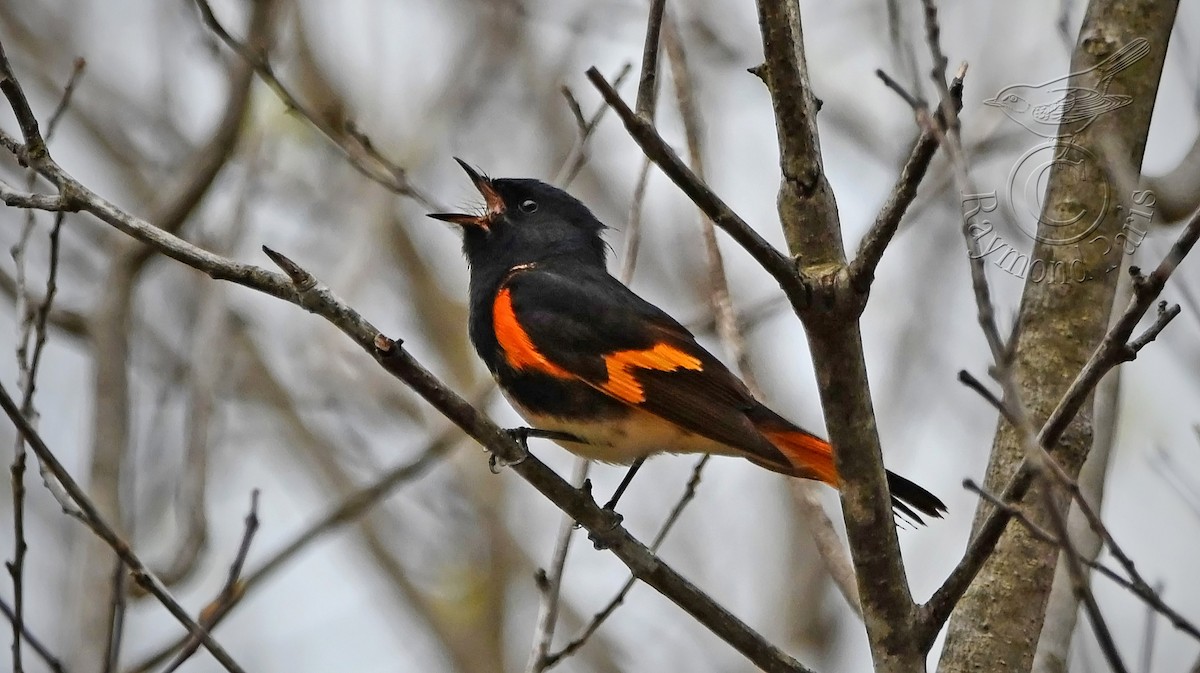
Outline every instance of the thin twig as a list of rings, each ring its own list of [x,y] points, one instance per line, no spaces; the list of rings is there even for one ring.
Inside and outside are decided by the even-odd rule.
[[[16,314],[20,320],[16,356],[19,372],[19,388],[21,396],[21,411],[36,424],[37,416],[34,403],[38,372],[47,338],[47,322],[57,289],[61,229],[65,211],[57,211],[49,236],[49,258],[45,296],[33,312],[26,308],[33,301],[26,284],[26,253],[36,223],[34,210],[26,210],[24,228],[12,253],[16,268],[15,282]],[[14,542],[14,558],[6,566],[13,583],[12,658],[14,673],[23,673],[22,638],[24,631],[24,565],[28,547],[25,535],[25,477],[27,458],[23,437],[17,436],[10,473],[13,498]],[[52,138],[58,122],[69,105],[76,85],[85,67],[84,59],[77,59],[58,103],[47,124],[46,139]],[[29,170],[26,185],[31,192],[36,183],[37,171]],[[45,480],[44,469],[39,462],[39,468]]]
[[[109,583],[109,610],[104,652],[102,673],[114,673],[118,665],[123,639],[126,612],[128,607],[128,598],[127,575],[124,564],[120,558],[114,556],[110,558],[112,565],[111,577]]]
[[[1184,617],[1164,602],[1157,589],[1141,587],[1107,566],[1094,560],[1079,555],[1079,560],[1090,568],[1131,593],[1144,602],[1149,608],[1168,619],[1176,628],[1190,635],[1194,638],[1200,639],[1200,631]],[[964,488],[976,494],[996,508],[1005,512],[1029,531],[1034,538],[1060,548],[1059,538],[1034,522],[1019,504],[1007,501],[986,491],[972,480],[968,479],[963,482]]]
[[[332,143],[342,151],[351,165],[362,174],[393,192],[412,198],[423,206],[433,208],[432,201],[409,180],[406,170],[383,156],[367,136],[347,121],[342,128],[336,128],[322,117],[319,113],[302,103],[276,75],[265,46],[244,43],[233,37],[218,20],[207,0],[194,0],[203,22],[215,35],[240,57],[250,64],[259,77],[283,103],[288,110],[296,112]]]
[[[314,543],[342,527],[355,521],[363,514],[394,493],[397,487],[415,480],[446,455],[462,436],[460,431],[453,429],[440,434],[413,460],[390,469],[374,482],[350,494],[325,514],[293,537],[291,541],[262,562],[245,576],[233,594],[227,600],[215,599],[200,613],[215,627],[254,589],[263,584]],[[189,637],[184,636],[128,668],[126,673],[147,673],[155,669],[188,641]]]
[[[649,159],[644,159],[636,181],[631,201],[630,212],[627,226],[624,232],[625,236],[625,245],[620,276],[623,283],[629,284],[632,280],[636,268],[641,240],[643,209],[649,176],[651,163]]]
[[[1157,616],[1152,605],[1147,605],[1144,617],[1143,638],[1140,656],[1140,673],[1151,673],[1156,637]],[[1161,583],[1154,587],[1155,593],[1161,593],[1163,587]]]
[[[660,50],[660,37],[664,18],[665,0],[650,0],[650,5],[642,57],[642,64],[635,106],[636,114],[653,124],[657,103],[658,61]]]
[[[1048,485],[1041,490],[1043,505],[1048,513],[1051,525],[1059,540],[1061,548],[1066,552],[1065,556],[1072,589],[1075,596],[1083,605],[1102,653],[1114,673],[1129,673],[1116,646],[1109,628],[1092,591],[1086,574],[1080,561],[1081,556],[1070,538],[1063,510],[1056,501],[1053,489]],[[1056,461],[1046,453],[1042,462],[1047,465]],[[1032,446],[1030,450],[1041,450]]]
[[[205,608],[201,613],[199,621],[206,630],[211,630],[215,624],[218,614],[222,613],[244,590],[241,578],[242,572],[253,538],[259,527],[258,511],[259,489],[254,489],[251,494],[251,502],[249,511],[245,519],[245,527],[241,542],[232,564],[225,584],[216,601]],[[164,669],[162,673],[172,673],[200,647],[200,640],[193,634],[173,661]]]
[[[4,181],[0,179],[0,199],[7,205],[12,207],[53,212],[77,212],[80,208],[68,199],[61,197],[23,192],[18,190]]]
[[[1130,337],[1133,329],[1162,289],[1167,277],[1200,235],[1200,215],[1198,211],[1189,227],[1160,267],[1175,259],[1162,275],[1156,271],[1152,282],[1134,283],[1135,291],[1130,306],[1114,324],[1033,440],[1022,442],[1031,448],[1049,449],[1055,445],[1103,375],[1118,363],[1130,359]],[[927,650],[954,608],[999,542],[1010,516],[1004,510],[993,510],[978,528],[961,561],[927,603],[920,608],[922,626],[918,630],[919,640]],[[993,374],[1001,384],[1019,433],[1028,423],[1012,369],[1015,339],[1003,340],[998,330],[982,257],[979,253],[977,240],[971,233],[971,219],[964,216],[961,226],[968,250],[979,321],[995,363]],[[957,110],[950,102],[946,73],[947,60],[941,49],[937,10],[933,0],[923,0],[927,40],[934,63],[932,77],[941,95],[938,116],[919,111],[918,118],[923,128],[944,134],[947,153],[951,159],[955,177],[961,193],[974,195],[958,130]],[[1005,501],[1017,501],[1028,489],[1036,472],[1028,454],[1002,492]]]
[[[895,235],[903,216],[915,198],[919,186],[940,144],[938,134],[931,129],[922,129],[888,197],[871,227],[860,243],[856,257],[850,262],[848,270],[853,288],[860,292],[868,292],[876,270],[886,249]],[[877,74],[888,86],[901,95],[916,110],[923,106],[881,70],[876,70]],[[955,109],[961,109],[964,72],[960,72],[949,87]]]
[[[539,673],[545,669],[545,663],[552,644],[556,628],[561,590],[566,560],[575,527],[574,521],[569,517],[562,516],[548,573],[538,568],[537,575],[537,582],[542,595],[535,629],[534,644],[525,670],[529,673]],[[585,482],[591,461],[582,457],[576,457],[571,482],[580,488]]]
[[[1103,544],[1128,576],[1128,580],[1124,585],[1133,593],[1148,603],[1149,607],[1159,610],[1166,608],[1163,614],[1179,629],[1200,640],[1200,628],[1166,606],[1159,596],[1159,591],[1148,583],[1137,569],[1132,559],[1117,542],[1092,505],[1084,496],[1078,483],[1068,475],[1058,463],[1047,454],[1041,458],[1047,472],[1061,488],[1065,490],[1086,520],[1089,526],[1100,538]]]
[[[35,636],[30,631],[27,624],[22,624],[22,635],[25,643],[40,657],[50,670],[56,673],[68,673],[66,669],[59,658],[52,654],[46,646]],[[15,622],[15,610],[0,598],[0,610],[10,622]]]
[[[576,140],[552,181],[564,189],[573,181],[588,160],[587,147],[595,130],[609,108],[602,102],[590,118],[585,119],[577,99],[569,87],[564,85],[561,91],[576,122],[578,132]],[[632,63],[626,62],[617,73],[613,81],[613,86],[618,88],[632,70]]]
[[[1126,309],[1115,322],[1047,419],[1037,436],[1037,445],[1046,449],[1054,446],[1091,392],[1107,372],[1117,365],[1134,359],[1147,340],[1130,340],[1134,329],[1161,292],[1167,280],[1200,238],[1200,210],[1196,210],[1177,240],[1152,274],[1144,279],[1136,268],[1129,269],[1135,278],[1132,297]],[[997,543],[1009,519],[1008,512],[995,509],[981,524],[959,563],[922,609],[924,627],[921,633],[922,641],[931,643]],[[1001,497],[1008,502],[1018,500],[1026,493],[1032,481],[1033,471],[1024,460],[1003,490]],[[1167,321],[1177,313],[1165,309],[1149,332],[1156,334],[1163,328],[1158,322]]]
[[[86,69],[86,59],[78,57],[72,62],[72,71],[64,87],[58,103],[48,118],[45,135],[47,143],[52,139],[59,124],[69,106],[77,86]]]
[[[1137,572],[1132,561],[1116,543],[1098,515],[1084,497],[1078,485],[1046,450],[1029,441],[1030,450],[1037,453],[1028,463],[1035,466],[1033,471],[1050,477],[1071,496],[1091,527],[1109,547],[1115,557],[1129,575],[1128,580],[1083,556],[1071,545],[1069,535],[1065,533],[1065,520],[1061,524],[1062,529],[1052,533],[1045,532],[1021,514],[1019,509],[983,491],[969,479],[963,485],[979,494],[991,503],[1010,516],[1016,515],[1035,537],[1062,547],[1069,563],[1075,565],[1082,563],[1101,572],[1145,601],[1149,607],[1167,616],[1176,627],[1200,639],[1200,630],[1164,603],[1159,595]],[[1122,665],[1099,610],[1087,606],[1091,588],[1081,584],[1076,570],[1068,565],[1070,581],[1078,599],[1084,601],[1090,620],[1097,632],[1096,636],[1114,668],[1119,670]],[[962,371],[959,375],[960,381],[977,392],[1003,415],[1011,423],[1015,425],[1023,421],[1008,406],[989,391],[969,373]],[[1047,500],[1046,505],[1051,517],[1061,519],[1062,513],[1053,501]]]
[[[572,519],[564,514],[561,521],[549,572],[539,574],[539,584],[542,594],[532,650],[526,669],[530,673],[539,673],[545,670],[556,627],[567,550],[576,527]],[[651,7],[638,94],[639,108],[646,117],[653,120],[657,99],[657,64],[659,29],[662,19],[662,0],[655,0],[658,6],[656,15],[654,6]],[[648,181],[650,162],[645,159],[636,184],[628,224],[625,230],[626,242],[620,279],[626,285],[631,283],[636,267],[641,237],[642,210]],[[580,109],[569,89],[564,87],[564,92],[577,122],[579,133],[577,144],[582,151],[596,126],[584,120]],[[571,482],[580,488],[584,486],[590,460],[577,456]],[[608,106],[603,104],[593,117],[596,121]],[[580,168],[584,156],[581,152]]]

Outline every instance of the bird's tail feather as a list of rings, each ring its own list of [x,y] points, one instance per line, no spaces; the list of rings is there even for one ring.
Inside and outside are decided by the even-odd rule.
[[[764,465],[769,468],[792,476],[818,480],[836,488],[840,487],[840,480],[834,461],[833,448],[828,442],[797,428],[769,428],[759,428],[762,433],[790,462],[791,466]],[[930,492],[900,475],[887,471],[887,480],[892,499],[893,509],[916,523],[923,524],[921,514],[939,519],[946,510],[944,503]]]

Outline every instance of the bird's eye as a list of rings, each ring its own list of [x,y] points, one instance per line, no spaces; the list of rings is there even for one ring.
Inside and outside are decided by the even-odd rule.
[[[538,204],[532,200],[526,200],[521,202],[519,206],[521,211],[525,213],[531,213],[536,212],[538,208]]]

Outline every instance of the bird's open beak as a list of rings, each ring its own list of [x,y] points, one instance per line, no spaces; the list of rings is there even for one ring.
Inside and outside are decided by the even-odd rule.
[[[481,174],[461,159],[455,157],[455,161],[462,167],[485,200],[485,212],[481,215],[474,215],[458,213],[430,213],[428,217],[465,226],[481,227],[485,230],[489,228],[493,219],[504,212],[505,207],[502,199],[492,184],[491,180]]]

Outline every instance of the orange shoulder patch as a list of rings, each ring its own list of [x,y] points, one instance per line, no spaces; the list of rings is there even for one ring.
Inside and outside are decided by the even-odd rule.
[[[518,321],[515,313],[509,288],[502,288],[496,296],[493,307],[493,327],[498,342],[504,353],[505,359],[510,367],[517,370],[535,371],[559,378],[574,378],[572,374],[552,362],[536,348],[531,338]]]
[[[645,401],[644,389],[634,375],[634,370],[674,371],[680,369],[699,371],[703,368],[699,359],[672,345],[659,342],[649,349],[617,351],[604,356],[608,376],[607,381],[599,388],[618,399],[633,404],[638,404]]]

